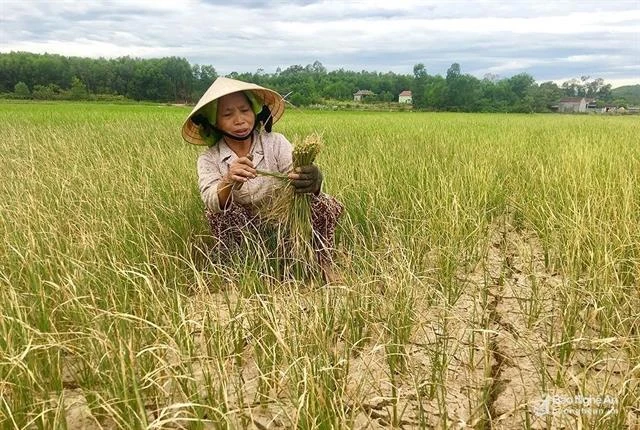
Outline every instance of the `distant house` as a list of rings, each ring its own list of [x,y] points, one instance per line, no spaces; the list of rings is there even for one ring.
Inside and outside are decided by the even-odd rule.
[[[553,108],[562,113],[582,113],[590,111],[596,109],[596,100],[591,98],[581,97],[568,97],[560,100]]]
[[[619,112],[620,108],[616,105],[615,105],[605,104],[600,111],[603,113],[614,113]],[[622,108],[622,113],[624,113],[624,108]]]
[[[360,102],[364,100],[364,98],[375,95],[376,94],[369,90],[358,90],[357,92],[353,94],[354,98],[353,100],[357,102]]]
[[[403,103],[412,104],[412,92],[408,90],[404,90],[406,91],[402,91],[399,95],[398,100],[399,103]]]

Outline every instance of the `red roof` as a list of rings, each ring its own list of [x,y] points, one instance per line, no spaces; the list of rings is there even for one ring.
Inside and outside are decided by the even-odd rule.
[[[406,91],[402,91],[399,96],[407,96],[411,97],[412,96],[412,92],[408,90],[404,90]]]

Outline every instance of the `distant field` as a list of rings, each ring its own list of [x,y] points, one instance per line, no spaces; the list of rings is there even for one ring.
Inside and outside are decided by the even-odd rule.
[[[317,161],[326,175],[326,190],[347,205],[338,234],[337,266],[344,283],[328,286],[281,283],[269,277],[259,256],[226,268],[207,261],[208,234],[196,185],[195,161],[200,150],[182,142],[178,130],[189,108],[165,106],[5,103],[0,105],[0,428],[195,428],[468,428],[640,428],[640,145],[640,121],[633,117],[288,111],[274,129],[290,137],[322,131],[327,146]]]

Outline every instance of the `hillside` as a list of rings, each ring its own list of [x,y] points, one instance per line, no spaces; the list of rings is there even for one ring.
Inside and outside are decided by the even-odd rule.
[[[614,99],[625,99],[629,103],[633,105],[640,105],[640,83],[635,85],[630,85],[618,87],[611,90],[612,95]]]

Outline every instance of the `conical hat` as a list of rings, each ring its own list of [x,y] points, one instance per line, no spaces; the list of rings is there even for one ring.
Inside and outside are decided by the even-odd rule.
[[[284,112],[285,104],[283,97],[275,91],[250,83],[224,77],[219,77],[212,84],[198,102],[184,122],[182,126],[182,135],[183,139],[192,144],[199,145],[207,145],[200,135],[200,127],[192,121],[192,117],[207,105],[225,95],[240,91],[251,91],[260,103],[268,106],[271,112],[273,123],[277,122]]]

